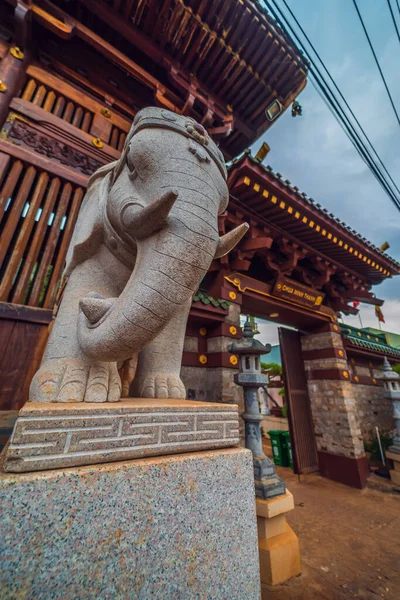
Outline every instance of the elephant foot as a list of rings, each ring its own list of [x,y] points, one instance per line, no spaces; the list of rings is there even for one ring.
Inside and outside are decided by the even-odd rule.
[[[43,364],[33,378],[30,389],[30,401],[43,402],[91,402],[95,403],[104,402],[115,402],[120,400],[121,394],[121,382],[116,363],[111,363],[70,358],[52,359]]]
[[[139,392],[139,396],[143,398],[169,398],[173,399],[186,398],[186,388],[178,375],[171,373],[147,373],[143,380],[138,382],[137,389]]]

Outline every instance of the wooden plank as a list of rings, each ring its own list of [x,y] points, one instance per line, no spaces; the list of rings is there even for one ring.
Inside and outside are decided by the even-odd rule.
[[[105,105],[93,99],[88,95],[72,86],[61,79],[44,70],[37,66],[32,65],[28,67],[27,72],[30,76],[52,88],[59,94],[76,103],[95,114],[101,114],[101,110]],[[110,122],[127,133],[130,129],[131,123],[127,120],[115,113],[111,110]]]
[[[28,399],[30,382],[35,372],[38,370],[45,347],[48,334],[48,325],[43,325],[21,322],[17,322],[14,328],[5,352],[0,363],[0,410],[19,410]]]
[[[110,144],[113,148],[117,148],[119,136],[119,133],[117,128],[113,128],[112,134],[111,137]]]
[[[53,318],[53,314],[51,310],[39,308],[30,307],[12,303],[0,302],[0,318],[1,322],[0,333],[0,357],[5,345],[4,343],[5,338],[1,337],[7,326],[7,321],[13,322],[16,321],[21,321],[29,323],[46,324],[50,324]]]
[[[73,82],[83,90],[88,90],[87,99],[92,100],[92,96],[98,96],[100,100],[93,100],[93,102],[98,102],[104,109],[104,102],[101,101],[106,99],[105,91],[106,81],[105,77],[102,78],[103,85],[99,86],[94,83],[92,78],[90,79],[79,74],[75,70],[71,69],[62,63],[52,58],[51,65],[60,76],[64,77]],[[110,121],[117,127],[127,132],[136,113],[135,109],[129,103],[133,99],[125,92],[120,89],[121,98],[112,98],[112,105],[108,106],[111,112]],[[116,111],[122,111],[125,115],[129,115],[128,120]],[[95,110],[89,109],[91,115],[98,112]],[[122,97],[126,98],[126,102],[122,101]]]
[[[99,138],[107,144],[109,143],[112,127],[113,127],[111,122],[103,117],[95,114],[93,118],[90,130],[90,134],[97,138]],[[117,145],[109,144],[115,148]]]
[[[2,153],[0,153],[0,187],[1,185],[8,168],[10,161],[10,156],[6,154]]]
[[[61,279],[65,261],[66,254],[70,243],[83,198],[84,192],[81,188],[77,188],[74,194],[65,229],[62,241],[58,251],[57,257],[43,306],[45,308],[52,309],[56,300],[57,293]]]
[[[0,264],[2,264],[7,253],[11,241],[18,224],[25,203],[31,190],[36,174],[36,169],[31,165],[26,171],[16,197],[12,203],[10,209],[10,214],[6,222],[6,224],[2,234],[0,249]]]
[[[81,107],[77,107],[74,114],[72,121],[72,125],[78,128],[80,128],[80,127],[82,120],[83,114],[83,110]]]
[[[68,183],[63,186],[61,196],[54,220],[50,228],[50,233],[46,241],[46,245],[41,257],[39,267],[35,277],[35,280],[32,291],[30,295],[28,304],[31,306],[38,306],[40,302],[40,298],[48,271],[53,259],[58,240],[61,233],[60,226],[62,220],[66,213],[70,197],[72,193],[72,187],[70,183]]]
[[[47,89],[44,85],[40,85],[42,86],[39,86],[33,98],[32,103],[37,106],[41,107],[43,103],[47,93]]]
[[[290,434],[294,466],[294,470],[296,474],[306,473],[318,470],[318,460],[316,444],[304,363],[302,357],[300,332],[279,327],[279,336],[286,395],[288,406],[288,414]]]
[[[0,152],[7,153],[23,162],[33,165],[38,168],[57,176],[64,180],[69,181],[79,186],[86,188],[89,177],[88,175],[81,174],[74,170],[44,156],[30,150],[7,141],[0,139]],[[10,179],[10,184],[6,189],[5,185],[0,196],[0,221],[2,215],[1,210],[4,214],[4,207],[7,200],[11,194],[16,182],[12,187],[12,183],[19,168],[13,166],[13,175]],[[22,169],[23,164],[18,161],[16,164],[21,165],[18,176]],[[6,186],[9,179],[7,177]],[[11,191],[8,191],[11,186]]]
[[[65,99],[61,96],[57,98],[55,106],[53,111],[52,112],[56,117],[60,117],[61,119],[64,110],[65,104]]]
[[[16,242],[14,245],[11,257],[6,270],[0,283],[0,299],[7,300],[10,291],[21,260],[26,250],[26,245],[28,241],[35,222],[35,217],[40,206],[48,183],[49,177],[47,173],[42,172],[39,177],[30,201],[30,205],[29,210],[23,221],[23,223]],[[26,262],[31,264],[31,269],[33,269],[30,252],[25,258]]]
[[[43,109],[51,113],[56,100],[56,96],[54,92],[52,91],[50,91],[47,95],[47,96],[43,105]]]
[[[67,141],[72,142],[73,146],[94,158],[105,163],[118,159],[120,154],[117,150],[106,144],[100,149],[96,148],[92,142],[94,136],[79,129],[63,119],[68,109],[71,112],[67,119],[72,119],[73,112],[75,108],[72,104],[66,107],[63,118],[60,118],[51,113],[44,111],[43,109],[21,99],[15,98],[10,105],[13,110],[27,117],[48,131],[49,134],[57,130],[61,130],[63,138]]]
[[[92,114],[88,111],[87,110],[84,114],[84,115],[81,127],[82,131],[87,132],[89,131],[90,126],[92,118]]]
[[[0,330],[0,362],[2,361],[3,357],[12,334],[12,332],[15,326],[15,322],[12,320],[8,320],[1,323]],[[1,307],[2,303],[0,303],[0,319],[1,317]]]
[[[26,294],[32,273],[32,267],[31,265],[36,263],[48,225],[47,224],[57,198],[61,183],[59,178],[54,178],[51,182],[49,191],[46,196],[42,214],[37,225],[30,249],[30,259],[29,263],[25,263],[22,268],[15,290],[12,295],[12,302],[19,304],[23,304],[25,299]]]
[[[23,163],[20,161],[15,161],[10,171],[3,187],[0,193],[0,223],[1,223],[5,210],[8,200],[11,196],[16,186],[21,173],[23,168]],[[8,154],[6,147],[5,150],[2,154]],[[2,150],[1,145],[2,140],[0,140],[0,150]]]
[[[121,132],[119,138],[117,149],[118,151],[122,152],[122,150],[124,146],[126,138],[127,137],[126,134]]]
[[[67,102],[67,104],[64,112],[62,118],[62,120],[66,121],[69,123],[71,122],[75,107],[76,106],[72,103],[74,102]]]
[[[32,78],[31,78],[26,85],[22,95],[21,98],[27,101],[31,101],[33,97],[35,91],[37,87],[37,85],[34,79]]]

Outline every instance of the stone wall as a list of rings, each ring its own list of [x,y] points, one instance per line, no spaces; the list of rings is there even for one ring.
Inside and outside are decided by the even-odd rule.
[[[223,366],[213,367],[204,365],[200,366],[181,366],[181,377],[187,391],[187,399],[193,400],[222,403],[236,403],[239,407],[239,415],[244,412],[244,400],[242,388],[234,383],[234,375],[239,372],[237,368]],[[214,353],[227,353],[228,349],[234,338],[223,335],[206,338],[206,351],[209,358]],[[232,302],[229,307],[225,320],[228,325],[233,325],[238,328],[240,327],[240,306]],[[185,340],[184,350],[188,352],[195,352],[199,351],[198,337],[186,335]],[[240,437],[244,444],[244,422],[240,416]]]
[[[360,421],[353,389],[352,382],[345,380],[350,378],[348,365],[343,346],[341,334],[331,330],[326,332],[311,334],[302,336],[302,350],[307,352],[332,349],[332,358],[318,358],[304,361],[305,368],[308,373],[308,389],[318,451],[353,458],[359,458],[365,455]],[[318,372],[318,378],[313,378],[313,373]],[[327,373],[325,380],[323,372],[325,369]]]
[[[370,385],[357,384],[353,384],[353,392],[356,403],[356,409],[359,415],[362,434],[364,441],[368,441],[376,435],[375,426],[379,428],[380,432],[387,432],[395,429],[395,424],[392,415],[392,402],[384,397],[384,392],[383,387]]]
[[[364,456],[363,440],[359,417],[357,413],[353,390],[353,386],[350,382],[329,380],[310,380],[308,386],[315,433],[318,450],[324,452],[355,458]]]
[[[239,415],[244,412],[244,400],[242,388],[234,383],[234,376],[238,371],[234,369],[230,369],[222,367],[216,368],[181,366],[181,377],[187,391],[187,396],[189,400],[193,400],[209,402],[224,403],[230,404],[235,402],[239,407]],[[240,439],[244,441],[244,423],[242,417],[239,418],[240,432]]]

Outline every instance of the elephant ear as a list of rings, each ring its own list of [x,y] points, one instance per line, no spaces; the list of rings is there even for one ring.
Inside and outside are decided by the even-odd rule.
[[[93,174],[89,181],[88,187],[80,209],[77,221],[67,254],[66,261],[67,262],[65,274],[68,276],[76,266],[91,256],[95,254],[103,239],[103,228],[104,210],[107,200],[114,168],[116,163],[112,163],[101,168]]]

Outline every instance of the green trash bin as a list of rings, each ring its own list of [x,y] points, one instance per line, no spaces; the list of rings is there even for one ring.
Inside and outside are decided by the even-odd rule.
[[[273,460],[276,465],[285,466],[285,458],[283,449],[282,445],[281,430],[271,430],[267,432],[270,436],[271,443],[273,456]]]
[[[280,432],[281,442],[282,448],[285,459],[286,465],[284,466],[291,466],[289,467],[293,469],[293,460],[291,447],[290,434],[288,431],[282,431]]]

